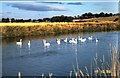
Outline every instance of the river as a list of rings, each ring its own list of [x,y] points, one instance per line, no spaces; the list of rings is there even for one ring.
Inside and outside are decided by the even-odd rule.
[[[39,76],[43,73],[46,75],[48,75],[50,71],[54,76],[69,76],[70,72],[77,68],[77,64],[78,66],[78,68],[84,72],[86,71],[85,69],[85,65],[88,69],[90,73],[91,68],[91,64],[93,64],[94,59],[96,56],[96,54],[99,59],[102,59],[104,54],[105,61],[109,63],[110,63],[111,46],[118,46],[120,32],[116,31],[113,32],[98,32],[81,34],[67,35],[59,36],[55,37],[39,38],[41,37],[31,38],[24,38],[22,42],[24,42],[23,43],[21,47],[17,45],[16,44],[17,40],[18,42],[20,38],[12,39],[6,39],[2,40],[2,75],[5,76],[17,76],[19,71],[20,73],[21,71],[22,76]],[[80,36],[87,39],[85,42],[79,42],[76,44],[72,44],[68,42],[66,44],[63,40],[66,38],[69,40],[73,38],[78,38],[78,36]],[[50,44],[50,46],[48,47],[44,47],[43,43],[43,39],[46,39]],[[61,44],[60,45],[56,43],[56,39],[58,38],[61,40]],[[31,44],[30,48],[27,44],[30,39]],[[88,37],[89,37],[91,36],[93,37],[92,40],[88,40]],[[98,40],[98,42],[96,42],[96,37]],[[94,67],[93,68],[94,70]]]

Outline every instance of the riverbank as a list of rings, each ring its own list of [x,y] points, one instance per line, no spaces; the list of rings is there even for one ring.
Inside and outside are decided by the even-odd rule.
[[[32,23],[33,22],[26,23],[1,23],[2,31],[2,36],[3,38],[10,37],[17,37],[32,36],[46,36],[55,35],[68,34],[73,33],[86,32],[90,32],[105,31],[111,31],[120,30],[120,27],[118,22],[108,21],[105,21],[101,22],[48,22]]]

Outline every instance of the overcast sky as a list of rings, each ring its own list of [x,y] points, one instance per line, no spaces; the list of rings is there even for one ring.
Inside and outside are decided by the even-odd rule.
[[[37,18],[42,18],[51,17],[59,15],[64,15],[71,16],[80,15],[87,12],[98,13],[102,12],[109,13],[118,13],[118,4],[117,0],[112,1],[112,0],[109,1],[105,0],[108,2],[97,2],[93,1],[95,2],[91,2],[75,1],[76,0],[72,1],[72,0],[68,2],[69,1],[54,1],[50,0],[50,1],[31,1],[27,2],[29,1],[24,2],[26,1],[14,2],[1,2],[0,5],[1,5],[0,8],[2,8],[2,12],[1,10],[0,13],[2,16],[3,17],[8,18],[6,17],[11,18],[22,18],[27,19],[31,18],[31,19],[35,18],[39,19]]]

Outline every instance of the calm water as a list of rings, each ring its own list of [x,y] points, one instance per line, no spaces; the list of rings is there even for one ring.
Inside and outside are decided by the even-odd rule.
[[[46,49],[43,45],[42,38],[31,38],[23,39],[23,44],[21,48],[20,47],[16,45],[16,42],[20,40],[18,39],[3,40],[2,45],[2,59],[3,61],[2,66],[3,64],[2,70],[3,76],[17,76],[18,72],[21,72],[23,76],[39,76],[43,73],[45,73],[47,76],[49,72],[52,72],[54,76],[69,76],[70,71],[74,69],[73,67],[76,67],[76,60],[77,60],[79,67],[84,73],[85,69],[85,65],[86,67],[87,65],[89,72],[90,70],[91,63],[96,55],[96,53],[98,54],[98,58],[102,59],[103,55],[105,56],[105,60],[108,62],[109,62],[111,46],[112,45],[116,46],[118,43],[118,37],[120,34],[120,32],[98,32],[94,33],[86,34],[78,35],[80,34],[74,35],[72,35],[56,37],[46,38],[46,39],[51,45],[47,48]],[[91,41],[87,39],[86,42],[82,43],[80,42],[77,44],[73,45],[69,43],[66,43],[62,40],[66,38],[70,39],[73,38],[78,38],[76,37],[80,36],[84,38],[88,38],[89,36],[93,36],[93,40]],[[57,37],[61,39],[61,43],[59,46],[56,42]],[[31,47],[29,48],[27,44],[28,42],[29,39],[31,42]],[[98,43],[95,42],[95,38],[97,38],[99,39]]]

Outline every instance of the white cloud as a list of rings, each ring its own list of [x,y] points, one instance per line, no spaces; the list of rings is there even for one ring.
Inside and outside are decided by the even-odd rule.
[[[7,6],[9,6],[20,9],[24,10],[33,11],[66,11],[66,9],[64,7],[60,6],[52,6],[40,5],[36,5],[24,3],[11,3]]]

